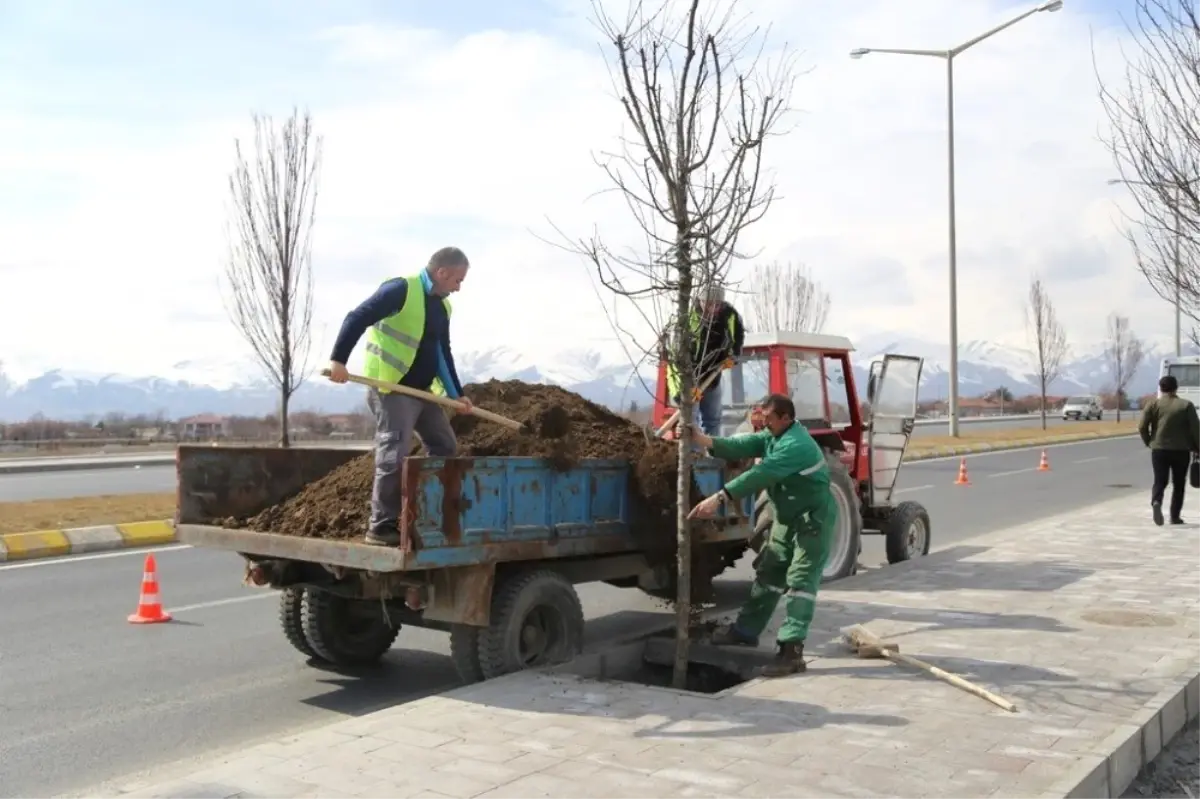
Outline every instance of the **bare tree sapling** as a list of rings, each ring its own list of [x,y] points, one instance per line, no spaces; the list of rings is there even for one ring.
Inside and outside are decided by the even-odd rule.
[[[830,296],[802,265],[773,263],[756,265],[750,276],[747,289],[748,305],[745,315],[747,330],[753,332],[790,331],[812,333],[819,333],[823,330],[830,308]]]
[[[1116,403],[1116,418],[1119,423],[1126,388],[1140,366],[1144,356],[1144,344],[1132,331],[1128,317],[1113,313],[1108,316],[1106,354],[1113,379],[1113,391]]]
[[[235,141],[236,163],[228,183],[231,198],[229,248],[224,277],[228,294],[226,305],[230,318],[279,392],[280,444],[289,447],[288,409],[291,398],[309,374],[312,308],[311,236],[315,210],[321,155],[321,139],[314,136],[311,116],[294,111],[278,131],[270,117],[254,116],[254,151],[247,156],[240,141]]]
[[[690,317],[695,299],[709,286],[725,286],[731,261],[748,257],[737,248],[741,234],[768,212],[775,190],[763,173],[763,151],[767,138],[777,134],[789,102],[793,73],[790,55],[778,50],[772,66],[763,55],[765,38],[759,29],[743,30],[734,18],[738,2],[721,3],[666,0],[652,10],[635,0],[622,20],[615,20],[594,0],[594,18],[605,44],[614,87],[630,132],[617,152],[603,153],[596,158],[645,240],[637,249],[603,240],[599,233],[568,246],[590,263],[604,286],[638,313],[650,332],[641,348],[647,358],[666,357],[680,375],[677,528],[677,640],[673,685],[685,686],[691,606],[692,557],[688,514],[692,506],[692,421],[696,380]]]
[[[1058,320],[1054,306],[1040,278],[1034,278],[1030,285],[1026,310],[1027,324],[1034,343],[1040,394],[1040,409],[1042,428],[1047,428],[1047,413],[1046,400],[1048,387],[1061,376],[1061,371],[1068,349],[1065,331]]]
[[[1100,99],[1110,124],[1105,140],[1121,179],[1136,203],[1137,214],[1128,220],[1127,232],[1139,269],[1155,292],[1174,305],[1178,300],[1182,315],[1192,319],[1191,339],[1200,346],[1200,232],[1200,14],[1195,0],[1132,0],[1132,20],[1126,25],[1135,45],[1125,55],[1124,78],[1108,86],[1096,68]]]

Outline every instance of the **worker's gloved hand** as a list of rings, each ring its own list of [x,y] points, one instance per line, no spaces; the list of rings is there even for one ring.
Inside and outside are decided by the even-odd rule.
[[[693,401],[699,402],[702,398],[703,394],[699,388],[694,388],[692,391],[692,397]]]
[[[473,412],[473,404],[470,399],[464,396],[458,399],[460,407],[457,413],[465,415]]]
[[[723,362],[722,367],[725,371],[733,368],[737,364],[734,358],[730,357]]]

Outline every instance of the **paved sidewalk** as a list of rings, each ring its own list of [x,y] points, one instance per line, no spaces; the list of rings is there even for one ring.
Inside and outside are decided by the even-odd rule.
[[[596,656],[552,672],[527,672],[483,683],[254,747],[198,770],[156,774],[157,782],[123,786],[126,795],[163,797],[346,796],[383,797],[849,797],[1116,796],[1197,709],[1200,656],[1200,525],[1153,527],[1140,493],[1082,511],[970,540],[920,560],[850,578],[824,590],[809,649],[809,673],[779,680],[755,679],[717,695],[695,694],[570,674],[601,665]],[[1013,714],[907,666],[853,658],[836,639],[841,627],[860,622],[913,655],[982,685],[1017,704]]]

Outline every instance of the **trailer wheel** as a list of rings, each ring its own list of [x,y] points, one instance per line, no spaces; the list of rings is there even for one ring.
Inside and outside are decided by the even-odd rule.
[[[307,603],[305,587],[301,586],[285,587],[280,593],[279,618],[281,627],[288,642],[299,652],[309,658],[316,659],[321,659],[312,648],[304,632],[304,623],[305,607]]]
[[[480,663],[479,650],[479,640],[483,628],[462,624],[453,624],[450,630],[450,652],[453,664],[461,680],[466,684],[471,684],[483,681],[485,678]]]
[[[489,627],[481,629],[478,635],[479,664],[484,679],[491,679],[508,673],[569,661],[583,650],[584,617],[581,603],[573,585],[557,572],[548,569],[512,574],[497,585],[492,599],[492,618]]]
[[[390,649],[399,633],[399,625],[391,626],[385,616],[380,602],[371,600],[352,600],[322,590],[307,590],[304,611],[304,632],[309,644],[318,656],[337,666],[362,666],[376,662]]]
[[[895,506],[884,525],[885,547],[889,564],[895,564],[928,554],[931,542],[931,528],[929,515],[925,508],[917,502],[907,501]]]
[[[838,511],[838,519],[832,548],[822,575],[823,584],[855,574],[861,547],[861,538],[863,525],[859,499],[848,470],[836,453],[826,450],[826,458],[830,471],[830,486]],[[754,532],[750,547],[759,553],[769,534],[774,518],[774,511],[764,492],[756,499],[754,521]]]

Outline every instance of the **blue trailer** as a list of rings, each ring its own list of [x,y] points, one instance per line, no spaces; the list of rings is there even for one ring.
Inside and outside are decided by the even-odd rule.
[[[653,566],[640,546],[630,488],[630,464],[623,460],[589,459],[566,471],[556,470],[548,460],[520,457],[406,458],[401,474],[402,506],[399,547],[370,546],[361,540],[336,540],[219,526],[218,519],[249,517],[284,500],[363,453],[341,449],[179,446],[177,452],[178,502],[175,523],[180,542],[236,552],[245,557],[247,582],[280,590],[280,622],[288,641],[308,658],[341,666],[363,665],[378,660],[392,646],[404,624],[449,632],[453,661],[464,681],[473,682],[526,668],[569,660],[582,649],[584,619],[575,584],[600,581],[665,597],[674,593],[673,567]],[[749,499],[694,534],[693,547],[708,548],[714,576],[737,561],[750,545],[753,502]],[[705,495],[715,492],[726,478],[724,462],[707,458],[696,463],[694,480]],[[660,521],[673,529],[674,517]]]

